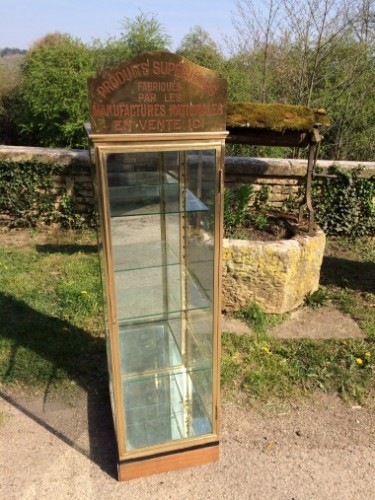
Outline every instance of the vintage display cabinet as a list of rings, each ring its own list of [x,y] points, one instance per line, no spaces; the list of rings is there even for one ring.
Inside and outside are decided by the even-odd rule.
[[[96,78],[89,80],[90,134],[95,153],[96,187],[99,203],[103,279],[106,301],[107,345],[111,400],[118,448],[118,474],[120,480],[217,460],[218,456],[219,415],[220,321],[223,161],[226,132],[226,82],[213,72],[172,53],[148,53],[117,67],[102,70]]]

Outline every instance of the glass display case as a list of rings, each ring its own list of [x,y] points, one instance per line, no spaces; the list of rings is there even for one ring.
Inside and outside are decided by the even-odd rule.
[[[90,133],[95,148],[96,184],[100,211],[100,241],[106,300],[107,346],[111,398],[119,456],[118,474],[121,481],[144,475],[217,460],[219,432],[219,397],[220,321],[223,159],[226,131],[146,134],[120,134]]]

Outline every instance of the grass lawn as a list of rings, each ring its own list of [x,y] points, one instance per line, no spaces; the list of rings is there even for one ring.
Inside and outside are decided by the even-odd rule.
[[[101,283],[96,241],[92,233],[78,235],[73,233],[42,235],[23,231],[0,236],[0,385],[36,390],[70,390],[78,386],[87,389],[92,385],[100,389],[106,387],[107,379],[102,314]],[[2,243],[5,235],[7,242]]]
[[[30,391],[71,391],[78,387],[86,390],[107,391],[107,380],[100,272],[95,235],[91,233],[58,233],[44,234],[22,231],[0,234],[0,386],[13,390],[19,388]],[[330,303],[350,314],[358,323],[366,335],[364,339],[348,340],[313,340],[309,339],[279,340],[268,336],[269,327],[288,318],[270,316],[251,306],[240,314],[256,331],[254,337],[223,333],[222,380],[225,395],[230,398],[241,393],[248,402],[260,402],[308,395],[317,390],[338,392],[344,397],[364,404],[373,390],[375,379],[375,241],[364,240],[354,243],[347,240],[330,240],[327,246],[327,253],[322,272],[322,286],[318,293],[308,298],[311,308]]]

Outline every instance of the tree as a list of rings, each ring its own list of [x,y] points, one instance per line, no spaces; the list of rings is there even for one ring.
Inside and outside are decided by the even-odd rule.
[[[364,160],[370,159],[375,149],[373,134],[375,127],[375,91],[372,83],[375,71],[375,0],[268,0],[263,11],[256,10],[254,0],[235,0],[238,15],[234,19],[237,38],[231,41],[232,59],[240,59],[242,67],[248,70],[242,74],[248,83],[240,82],[242,89],[248,89],[248,100],[285,103],[326,108],[333,123],[330,129],[326,131],[323,149],[326,157],[335,159],[356,158]]]
[[[166,33],[164,28],[157,19],[156,15],[149,13],[144,13],[140,10],[140,14],[133,19],[125,17],[123,21],[122,26],[124,31],[121,33],[122,39],[128,48],[130,57],[134,57],[143,52],[149,52],[163,50],[167,50],[171,45],[171,37]]]
[[[258,85],[257,100],[264,102],[270,99],[268,95],[269,75],[269,68],[271,64],[273,47],[282,24],[282,18],[280,15],[282,0],[267,0],[263,2],[263,10],[260,11],[256,9],[253,0],[233,0],[238,13],[233,16],[233,23],[236,30],[236,38],[234,45],[240,53],[244,54],[249,52],[253,54],[252,66],[251,70],[252,76],[256,80]]]
[[[196,26],[183,38],[179,47],[177,53],[185,57],[198,64],[211,69],[219,70],[224,61],[224,58],[216,43],[211,37],[208,32],[199,26]]]
[[[47,35],[35,43],[25,58],[23,66],[23,79],[20,90],[20,113],[17,119],[20,135],[25,143],[50,147],[83,147],[86,143],[83,128],[83,124],[88,118],[87,78],[94,76],[94,65],[92,52],[82,42],[67,35],[57,33]]]
[[[21,70],[20,68],[22,57],[12,57],[8,58],[0,58],[0,143],[7,144],[15,143],[17,135],[14,120],[14,116],[18,106],[19,96],[19,88],[21,80]]]
[[[130,51],[124,40],[115,38],[116,37],[111,37],[104,41],[104,42],[99,39],[95,39],[92,44],[91,49],[93,53],[93,57],[95,65],[97,69],[105,67],[109,67],[121,64],[122,63],[130,58]]]

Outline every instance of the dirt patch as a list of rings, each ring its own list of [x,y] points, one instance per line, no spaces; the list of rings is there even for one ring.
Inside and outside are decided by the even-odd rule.
[[[349,406],[334,396],[320,395],[311,400],[275,406],[265,403],[260,409],[242,408],[232,403],[225,403],[222,408],[221,456],[218,463],[148,477],[125,483],[118,483],[115,476],[116,454],[108,400],[96,400],[88,396],[72,405],[43,406],[43,402],[15,400],[8,395],[8,399],[0,399],[0,409],[6,416],[5,423],[0,429],[0,466],[1,472],[0,495],[8,500],[25,499],[45,500],[74,498],[96,500],[104,498],[142,500],[176,499],[186,497],[196,500],[260,500],[286,499],[290,500],[370,498],[375,488],[375,424],[373,412],[365,408]]]
[[[253,333],[250,327],[243,321],[224,315],[223,314],[222,323],[222,331],[224,332],[235,333],[239,335],[248,334],[249,334]]]
[[[95,232],[90,230],[81,232],[70,230],[64,230],[57,226],[49,226],[38,229],[23,229],[25,228],[16,229],[0,228],[0,244],[5,247],[12,248],[21,248],[33,246],[46,245],[50,248],[53,246],[82,245],[89,245],[96,249],[97,243]]]
[[[281,338],[309,338],[320,339],[335,338],[339,339],[356,338],[364,338],[365,336],[356,322],[348,315],[332,307],[323,307],[315,309],[303,308],[299,309],[291,313],[285,321],[279,325],[269,329],[269,333],[272,337]],[[240,335],[253,333],[252,329],[243,321],[224,315],[222,322],[222,331],[239,334]]]
[[[334,308],[328,307],[323,307],[315,309],[303,308],[291,313],[289,319],[285,322],[270,330],[270,334],[274,337],[281,338],[313,338],[317,339],[338,338],[361,338],[365,336],[356,322],[348,315]]]

